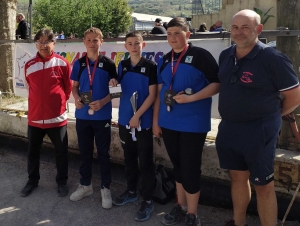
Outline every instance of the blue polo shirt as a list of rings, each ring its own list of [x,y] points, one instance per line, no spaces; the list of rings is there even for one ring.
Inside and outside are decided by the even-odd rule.
[[[100,54],[98,60],[98,64],[96,69],[94,78],[92,86],[92,96],[93,100],[99,100],[105,98],[109,93],[109,81],[113,78],[117,79],[117,75],[115,63],[107,57]],[[71,75],[71,80],[79,82],[79,92],[90,92],[90,84],[87,67],[86,66],[86,55],[76,61],[74,64]],[[88,112],[89,107],[86,103],[83,108],[75,110],[75,117],[79,119],[92,120],[108,120],[112,118],[112,106],[110,101],[99,110],[95,111],[93,115],[89,115]],[[92,74],[95,64],[95,60],[93,63],[89,58],[90,71]]]
[[[167,111],[167,105],[163,103],[165,91],[170,89],[170,85],[172,81],[171,59],[172,51],[170,51],[159,60],[158,67],[158,84],[162,84],[162,88],[160,94],[159,126],[176,131],[187,132],[208,132],[211,128],[211,107],[212,99],[211,97],[193,102],[181,104],[175,103],[170,112]],[[218,76],[218,66],[216,61],[208,51],[200,47],[196,47],[189,43],[188,50],[182,58],[175,74],[172,88],[176,93],[183,91],[187,88],[192,88],[193,92],[196,93],[211,83],[215,82],[219,83]],[[174,69],[176,64],[174,59]]]
[[[121,85],[122,89],[122,97],[120,98],[119,113],[119,118],[118,123],[124,126],[128,125],[130,120],[133,116],[133,111],[130,99],[133,93],[137,91],[138,95],[137,104],[137,109],[143,104],[145,100],[149,95],[149,86],[157,84],[157,68],[156,63],[143,57],[142,57],[138,64],[133,67],[129,58],[120,62],[118,66],[118,80]],[[152,127],[153,109],[151,105],[144,113],[140,118],[141,122],[141,128],[144,129]]]
[[[281,103],[280,92],[297,87],[299,83],[291,62],[287,56],[277,50],[266,45],[259,41],[251,51],[245,56],[237,61],[235,57],[236,47],[235,45],[228,48],[221,53],[219,59],[219,78],[221,83],[219,97],[219,111],[222,118],[232,122],[248,122],[277,114],[281,114]]]

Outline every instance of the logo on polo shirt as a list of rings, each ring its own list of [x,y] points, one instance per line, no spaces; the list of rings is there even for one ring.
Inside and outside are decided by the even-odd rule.
[[[255,181],[260,183],[260,181],[258,177],[257,178],[256,176]]]
[[[125,67],[124,66],[123,71],[127,71],[127,68]]]
[[[84,63],[83,62],[81,66],[84,67],[87,65]]]
[[[167,63],[168,63],[168,59],[164,62]]]
[[[145,67],[142,67],[141,69],[141,73],[145,73],[145,69],[146,71]]]
[[[193,58],[193,56],[186,56],[185,63],[191,63]]]
[[[251,83],[252,82],[251,77],[252,76],[254,75],[250,72],[243,72],[243,74],[240,79],[243,83]]]
[[[98,67],[102,68],[103,67],[103,63],[101,61],[98,65]]]

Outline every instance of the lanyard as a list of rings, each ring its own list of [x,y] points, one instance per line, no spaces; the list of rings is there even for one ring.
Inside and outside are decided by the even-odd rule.
[[[90,85],[90,91],[92,94],[92,86],[94,78],[95,72],[98,64],[98,60],[99,58],[98,56],[96,62],[95,60],[93,71],[91,75],[90,71],[90,67],[88,58],[86,55],[86,63],[89,77]]]
[[[187,44],[184,49],[181,53],[178,59],[177,60],[175,67],[174,69],[174,50],[172,50],[171,66],[172,74],[172,80],[170,86],[170,90],[172,90],[172,87],[175,75],[180,62],[182,58],[186,52],[188,48],[188,44]]]

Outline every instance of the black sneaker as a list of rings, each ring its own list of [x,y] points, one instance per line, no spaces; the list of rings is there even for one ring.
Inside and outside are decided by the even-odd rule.
[[[150,215],[154,210],[153,200],[149,205],[146,201],[143,200],[141,204],[140,210],[137,212],[134,219],[138,221],[145,221],[149,219]]]
[[[124,193],[119,196],[118,196],[113,200],[113,204],[119,206],[125,205],[125,204],[137,201],[138,199],[138,197],[137,192],[131,193],[130,193],[127,189]]]
[[[201,224],[199,218],[193,214],[186,214],[185,221],[185,226],[201,226]]]
[[[58,195],[61,197],[67,196],[68,192],[68,186],[66,185],[60,184],[59,183],[58,188],[57,192],[58,190]]]
[[[163,216],[161,220],[161,224],[162,223],[165,225],[173,225],[181,221],[183,221],[186,214],[186,212],[182,210],[181,206],[180,205],[176,203],[173,207],[171,211]]]
[[[26,197],[31,194],[33,190],[37,187],[38,187],[38,185],[28,184],[28,182],[22,190],[21,190],[20,194],[22,197]]]

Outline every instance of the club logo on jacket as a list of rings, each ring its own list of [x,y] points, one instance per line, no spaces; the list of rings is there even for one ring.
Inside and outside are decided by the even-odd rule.
[[[52,71],[50,74],[50,77],[57,78],[58,77],[58,73],[56,71]]]
[[[125,67],[124,66],[123,71],[127,71],[127,68]]]
[[[193,56],[186,56],[185,63],[192,63]]]
[[[87,65],[84,63],[83,62],[81,66],[84,67]]]
[[[240,79],[243,83],[251,83],[252,81],[250,77],[254,75],[253,74],[249,72],[243,72],[243,74]]]
[[[103,68],[103,63],[101,61],[98,65],[99,68]]]
[[[145,67],[142,67],[141,69],[141,73],[145,73],[145,69],[146,71]]]

